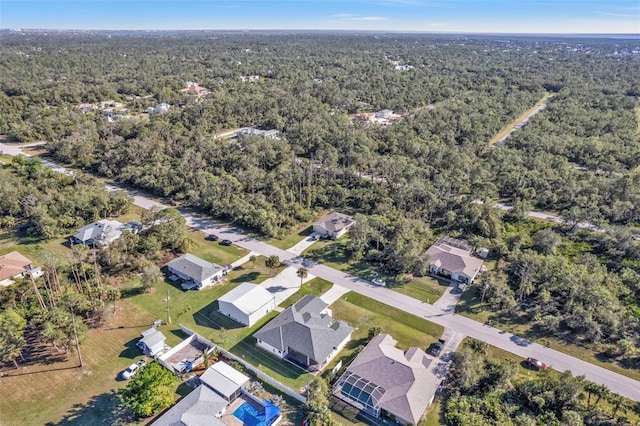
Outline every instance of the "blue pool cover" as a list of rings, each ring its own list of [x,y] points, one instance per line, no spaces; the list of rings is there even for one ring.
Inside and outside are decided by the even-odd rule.
[[[255,408],[254,406],[247,402],[245,402],[237,408],[233,413],[235,417],[242,421],[245,426],[267,426],[267,422],[265,420],[265,413],[262,411]]]

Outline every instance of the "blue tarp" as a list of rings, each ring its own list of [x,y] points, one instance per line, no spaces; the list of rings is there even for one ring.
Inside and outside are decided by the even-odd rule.
[[[268,425],[275,419],[280,415],[281,409],[276,406],[266,399],[263,400],[264,403],[265,409],[265,423]]]

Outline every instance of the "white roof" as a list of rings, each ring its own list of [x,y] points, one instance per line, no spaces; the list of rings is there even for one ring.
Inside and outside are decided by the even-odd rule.
[[[214,390],[227,397],[232,395],[249,381],[249,378],[224,362],[219,361],[207,369],[200,377],[201,382],[205,384]]]
[[[274,295],[261,286],[245,282],[228,292],[218,299],[219,302],[225,302],[233,305],[238,309],[247,315],[249,315],[255,312],[275,297]]]

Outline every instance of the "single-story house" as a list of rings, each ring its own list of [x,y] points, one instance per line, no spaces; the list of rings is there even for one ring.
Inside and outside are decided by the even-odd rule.
[[[33,269],[32,261],[17,251],[14,251],[7,254],[0,256],[0,286],[7,286],[13,284],[13,278],[18,278],[27,276],[27,273],[31,272]]]
[[[223,362],[218,362],[208,369],[200,378],[201,384],[152,423],[155,426],[231,426],[240,424],[250,426],[258,424],[269,426],[276,426],[282,419],[281,410],[267,400],[262,401],[246,391],[249,378]]]
[[[350,339],[354,328],[342,321],[333,321],[327,304],[317,297],[308,295],[283,311],[275,318],[254,334],[258,347],[283,359],[290,361],[311,371],[321,371],[345,345]]]
[[[207,88],[200,86],[196,83],[190,82],[188,82],[188,87],[186,88],[180,89],[180,92],[185,94],[194,95],[205,95],[211,92],[208,88]]]
[[[276,307],[275,296],[262,286],[244,282],[218,299],[218,311],[222,314],[246,326],[252,326]]]
[[[223,361],[218,361],[207,369],[200,377],[201,382],[213,390],[225,400],[230,403],[242,394],[247,388],[250,378],[240,372]]]
[[[225,424],[220,418],[226,411],[228,406],[228,402],[215,392],[205,385],[201,384],[152,423],[155,426],[199,426],[203,425],[220,426],[225,426]]]
[[[393,115],[393,111],[388,109],[384,109],[375,113],[374,116],[377,118],[389,118]]]
[[[348,231],[355,223],[354,217],[348,215],[336,212],[332,212],[318,221],[313,226],[313,231],[322,236],[337,239]]]
[[[136,345],[136,346],[142,350],[145,355],[151,356],[155,356],[165,349],[166,345],[166,339],[162,332],[159,331],[155,328],[151,328],[141,333],[141,338]]]
[[[79,229],[78,232],[71,237],[71,244],[82,244],[92,246],[108,245],[109,244],[121,236],[123,224],[116,220],[110,220],[105,219],[89,224]]]
[[[464,241],[456,240],[452,238],[445,237],[440,239],[425,252],[429,257],[429,271],[433,274],[441,275],[462,283],[471,284],[481,269],[483,264],[483,260],[472,255],[471,249]]]
[[[236,137],[239,138],[246,136],[257,136],[263,139],[268,140],[275,140],[279,139],[279,131],[274,129],[270,130],[264,130],[258,129],[254,127],[246,128],[240,130],[236,132]]]
[[[169,262],[165,265],[170,273],[189,283],[193,285],[189,286],[183,286],[183,288],[195,288],[199,290],[214,284],[222,280],[225,270],[217,264],[211,263],[191,254],[187,253]]]
[[[332,389],[333,395],[374,417],[389,416],[399,423],[409,425],[417,425],[435,396],[439,381],[428,369],[432,360],[420,348],[412,347],[405,352],[395,347],[397,342],[388,334],[379,334],[373,338],[351,363]]]

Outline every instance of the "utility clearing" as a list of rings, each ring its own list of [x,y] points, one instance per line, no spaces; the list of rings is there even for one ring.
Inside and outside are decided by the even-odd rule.
[[[494,147],[498,147],[503,145],[511,134],[522,127],[535,115],[547,107],[549,103],[553,100],[553,95],[550,93],[546,93],[544,97],[537,102],[532,108],[526,111],[506,126],[490,140],[490,144]]]

